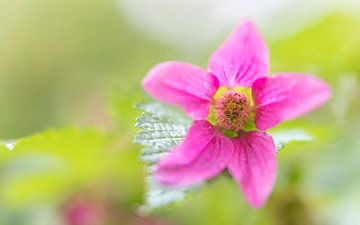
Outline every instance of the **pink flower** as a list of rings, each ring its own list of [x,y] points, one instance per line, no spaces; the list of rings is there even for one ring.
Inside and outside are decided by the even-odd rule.
[[[327,101],[331,94],[330,89],[323,81],[312,76],[299,73],[279,73],[272,77],[268,76],[269,61],[267,48],[252,22],[246,21],[236,28],[232,35],[214,52],[210,59],[207,71],[193,65],[181,62],[164,62],[152,68],[143,81],[143,87],[151,96],[163,102],[177,106],[183,109],[194,121],[183,142],[173,150],[159,162],[156,176],[160,183],[168,185],[186,186],[209,179],[219,174],[226,169],[239,184],[246,199],[252,207],[259,208],[263,206],[272,191],[276,176],[276,151],[273,139],[266,131],[282,122],[305,114]],[[251,123],[252,117],[257,130],[249,131],[245,128]],[[215,121],[210,120],[209,112],[214,114]]]
[[[64,219],[67,225],[99,225],[105,223],[105,208],[98,202],[78,196],[70,201],[65,205],[64,214]]]

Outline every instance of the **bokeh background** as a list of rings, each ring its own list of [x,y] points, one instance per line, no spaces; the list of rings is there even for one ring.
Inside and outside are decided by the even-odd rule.
[[[0,141],[0,225],[9,225],[240,225],[244,224],[279,225],[353,225],[360,224],[360,119],[360,5],[358,0],[319,1],[277,0],[268,1],[252,0],[104,0],[0,0]],[[316,138],[311,142],[295,142],[288,145],[278,154],[279,164],[278,183],[268,203],[262,210],[251,209],[245,202],[234,181],[223,176],[188,197],[185,201],[144,214],[140,209],[145,191],[143,163],[138,159],[140,146],[133,144],[132,139],[136,131],[134,127],[135,118],[141,113],[132,106],[145,98],[140,86],[141,79],[154,64],[167,60],[183,60],[206,67],[208,57],[235,25],[243,18],[251,18],[257,24],[270,48],[271,58],[271,71],[301,71],[316,74],[332,86],[334,96],[327,105],[303,118],[285,124],[281,127],[304,128]],[[16,139],[21,140],[14,146]]]

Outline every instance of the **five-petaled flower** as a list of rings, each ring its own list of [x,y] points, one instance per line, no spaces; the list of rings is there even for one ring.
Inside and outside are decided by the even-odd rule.
[[[160,101],[177,106],[183,109],[194,121],[182,143],[176,147],[158,163],[156,174],[158,181],[163,184],[183,187],[212,178],[227,169],[231,175],[239,184],[246,199],[252,207],[259,208],[264,205],[273,188],[276,175],[276,153],[274,141],[265,131],[286,120],[292,119],[307,113],[327,101],[331,94],[330,88],[322,81],[312,76],[299,73],[280,73],[268,77],[269,58],[267,49],[255,27],[250,21],[246,21],[237,27],[230,37],[216,50],[210,58],[207,71],[193,65],[181,62],[164,62],[151,69],[143,81],[143,86],[147,93]],[[255,123],[255,129],[245,129],[249,123]]]

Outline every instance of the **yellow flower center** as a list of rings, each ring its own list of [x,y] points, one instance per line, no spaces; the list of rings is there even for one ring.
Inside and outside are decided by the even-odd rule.
[[[234,131],[238,131],[242,130],[248,119],[249,110],[250,104],[248,99],[245,94],[232,91],[230,91],[221,96],[216,102],[214,108],[215,118],[219,127],[229,130]]]
[[[251,90],[248,88],[236,88],[230,90],[226,88],[220,88],[214,98],[213,105],[213,118],[215,121],[216,126],[223,130],[227,134],[230,136],[236,136],[240,131],[245,130],[248,123],[253,118],[251,114],[252,110],[252,106]]]

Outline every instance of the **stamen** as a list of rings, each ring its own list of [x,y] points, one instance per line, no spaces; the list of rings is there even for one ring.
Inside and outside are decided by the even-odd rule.
[[[233,91],[229,91],[218,98],[216,102],[214,107],[215,117],[218,126],[227,130],[234,131],[238,131],[242,130],[248,119],[249,113],[250,103],[246,94],[240,93]]]

